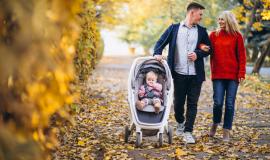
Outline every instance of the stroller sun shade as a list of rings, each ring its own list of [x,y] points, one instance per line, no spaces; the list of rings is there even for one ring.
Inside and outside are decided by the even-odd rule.
[[[153,71],[158,74],[166,74],[166,72],[163,66],[158,62],[153,61],[156,63],[151,63],[147,62],[149,63],[145,62],[144,65],[143,63],[139,71],[140,73],[144,74],[150,71]]]
[[[162,65],[161,63],[156,60],[149,60],[145,62],[141,65],[141,66],[138,73],[140,73],[141,74],[145,74],[150,71],[152,71],[160,75],[166,75],[166,73],[165,69]],[[138,75],[137,73],[136,78],[138,78],[138,76],[139,74]]]
[[[161,76],[164,77],[165,82],[167,79],[167,77],[170,77],[170,75],[166,70],[163,64],[160,62],[154,59],[149,59],[151,60],[147,60],[142,63],[137,65],[134,70],[134,78],[131,83],[133,89],[134,87],[135,89],[135,82],[141,75],[145,75],[147,72],[152,71],[153,71],[159,75],[163,75]],[[166,88],[170,88],[170,83],[169,81],[166,85]]]

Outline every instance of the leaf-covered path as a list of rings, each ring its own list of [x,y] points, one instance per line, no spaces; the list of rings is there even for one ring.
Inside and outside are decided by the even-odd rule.
[[[60,128],[59,138],[60,142],[60,146],[53,155],[53,159],[86,159],[182,159],[247,159],[251,158],[256,159],[270,159],[270,99],[269,92],[265,92],[260,90],[256,92],[252,87],[240,86],[237,98],[237,105],[233,130],[233,135],[231,143],[223,143],[221,140],[221,126],[219,129],[216,138],[209,138],[207,135],[212,116],[211,112],[212,104],[212,92],[211,81],[207,80],[203,85],[200,98],[194,134],[198,142],[193,145],[186,145],[182,142],[181,138],[174,135],[173,140],[173,144],[169,145],[165,142],[162,148],[157,147],[157,137],[143,137],[143,142],[141,148],[135,148],[135,135],[131,136],[129,144],[125,144],[123,136],[124,130],[124,126],[129,124],[129,110],[127,100],[127,81],[129,69],[133,59],[130,57],[104,57],[93,73],[90,77],[87,83],[82,85],[84,91],[81,99],[79,103],[73,106],[76,125],[66,124]],[[173,110],[170,116],[169,124],[175,128],[176,124],[173,115]]]

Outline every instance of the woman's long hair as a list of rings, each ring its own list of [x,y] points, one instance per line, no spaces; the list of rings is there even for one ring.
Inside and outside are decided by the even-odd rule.
[[[223,18],[225,22],[225,31],[230,34],[235,34],[240,33],[239,27],[236,19],[234,14],[232,12],[228,11],[223,11],[219,16],[219,18]],[[216,33],[219,34],[219,33],[221,30],[221,29],[219,26]]]

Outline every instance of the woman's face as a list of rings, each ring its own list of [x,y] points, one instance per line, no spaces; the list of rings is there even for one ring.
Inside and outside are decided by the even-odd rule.
[[[218,19],[218,23],[221,29],[225,29],[225,22],[224,18],[220,17]]]

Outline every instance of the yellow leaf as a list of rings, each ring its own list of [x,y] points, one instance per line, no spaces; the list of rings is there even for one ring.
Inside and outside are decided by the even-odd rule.
[[[134,150],[134,147],[132,146],[128,146],[127,149],[132,150]]]
[[[177,148],[175,152],[176,156],[178,157],[179,156],[183,156],[187,155],[187,152],[186,152],[179,148]]]
[[[96,123],[103,123],[103,121],[101,120],[97,120]]]
[[[78,141],[78,145],[81,146],[85,146],[85,142],[83,141]]]
[[[32,136],[34,137],[32,138],[36,141],[38,141],[38,133],[35,131]]]

